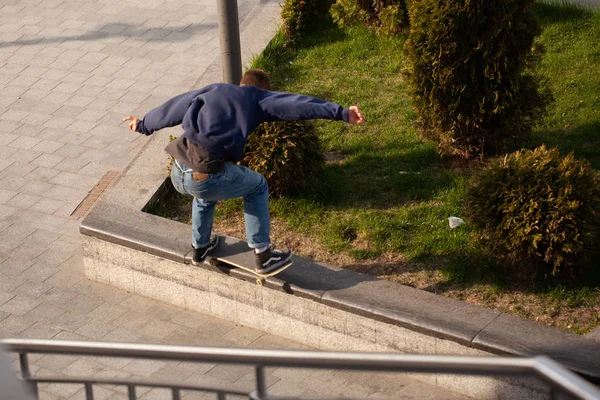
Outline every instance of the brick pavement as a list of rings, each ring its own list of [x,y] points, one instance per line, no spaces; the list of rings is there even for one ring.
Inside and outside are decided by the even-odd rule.
[[[0,337],[42,338],[198,345],[301,348],[301,346],[251,329],[190,312],[86,280],[83,275],[81,240],[78,230],[80,220],[70,215],[104,174],[111,170],[122,171],[139,151],[147,138],[127,132],[121,120],[127,114],[141,115],[174,95],[188,90],[218,55],[216,0],[1,0],[0,8]],[[32,369],[39,373],[126,377],[168,378],[206,384],[230,384],[240,388],[252,387],[252,376],[247,368],[216,365],[193,366],[183,363],[56,356],[33,357]],[[314,393],[321,387],[333,394],[349,393],[399,398],[404,390],[408,399],[415,393],[443,394],[410,381],[383,376],[371,381],[341,372],[318,374],[313,371],[272,370],[268,379],[276,394]],[[84,390],[68,385],[43,386],[42,398],[84,398]],[[104,387],[95,391],[99,399],[125,398],[121,387]],[[239,0],[240,16],[245,16],[258,1]],[[140,391],[143,399],[166,398],[163,390]]]

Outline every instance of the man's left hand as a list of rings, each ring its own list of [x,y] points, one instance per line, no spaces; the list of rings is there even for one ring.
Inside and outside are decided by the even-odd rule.
[[[361,124],[365,122],[365,118],[364,115],[358,106],[351,106],[350,108],[349,106],[349,111],[348,122],[352,124]]]

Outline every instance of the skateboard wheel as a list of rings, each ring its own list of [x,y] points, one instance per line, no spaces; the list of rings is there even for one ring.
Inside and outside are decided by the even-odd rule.
[[[256,284],[259,286],[263,286],[265,279],[263,278],[257,278],[256,280]]]

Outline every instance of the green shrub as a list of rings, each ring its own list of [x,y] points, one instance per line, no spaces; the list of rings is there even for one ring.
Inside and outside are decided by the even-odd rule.
[[[563,158],[557,149],[548,150],[544,145],[534,150],[519,151],[491,161],[490,165],[475,175],[467,190],[465,208],[469,219],[481,228],[495,254],[517,268],[523,273],[534,274],[541,268],[545,275],[574,271],[581,266],[585,256],[597,243],[600,214],[600,185],[595,171],[584,161],[577,160],[572,153]]]
[[[285,45],[294,43],[302,32],[310,27],[313,20],[317,17],[326,13],[332,1],[333,0],[285,0],[281,12],[282,26],[282,30],[285,40]]]
[[[334,22],[341,27],[346,27],[358,24],[370,23],[375,18],[375,14],[371,0],[338,0],[330,7],[330,13]]]
[[[390,36],[406,30],[409,26],[408,5],[412,0],[373,0],[374,7],[377,18],[377,24],[378,32],[386,36]]]
[[[413,101],[418,113],[421,131],[424,136],[437,142],[442,153],[459,155],[468,159],[497,154],[504,150],[507,143],[526,139],[535,123],[544,112],[552,97],[543,80],[535,74],[535,67],[543,51],[539,46],[534,46],[534,39],[542,31],[532,9],[534,0],[500,0],[478,1],[446,0],[412,0],[409,9],[411,26],[406,48],[409,64],[408,73]]]
[[[276,196],[296,193],[314,183],[319,169],[323,164],[324,158],[318,137],[312,123],[305,121],[294,121],[292,122],[278,122],[264,123],[257,128],[249,137],[241,163],[249,168],[262,174],[267,179],[270,194]]]
[[[384,6],[378,13],[379,25],[379,32],[384,35],[389,36],[399,33],[406,27],[408,26],[408,14],[404,4],[399,2],[398,4],[388,5]]]
[[[398,33],[404,28],[408,26],[408,15],[406,7],[406,0],[338,0],[330,7],[330,13],[335,23],[341,27],[346,27],[358,24],[364,24],[375,29],[380,33],[387,35],[392,35]]]

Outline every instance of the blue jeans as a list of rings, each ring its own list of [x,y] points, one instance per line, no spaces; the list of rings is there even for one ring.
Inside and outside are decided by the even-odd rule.
[[[196,248],[207,246],[211,236],[215,206],[219,200],[241,197],[244,197],[244,213],[247,241],[251,248],[259,248],[267,246],[270,242],[270,221],[268,199],[268,184],[262,175],[245,167],[226,162],[224,171],[208,175],[207,179],[200,182],[195,182],[192,176],[192,172],[184,172],[190,168],[183,164],[174,163],[171,174],[171,180],[175,188],[179,193],[194,197],[192,211],[192,245]]]

